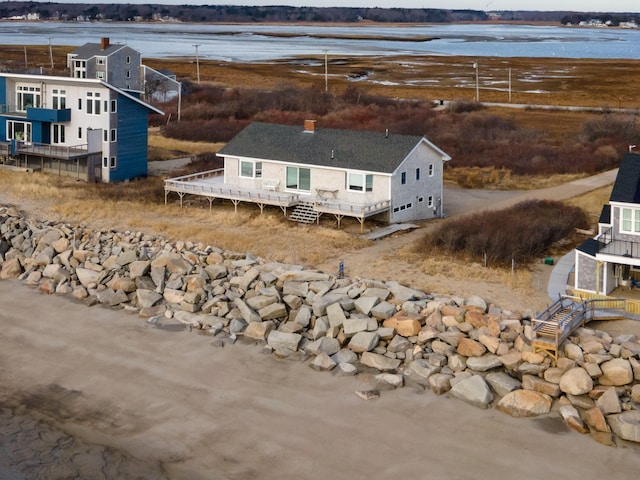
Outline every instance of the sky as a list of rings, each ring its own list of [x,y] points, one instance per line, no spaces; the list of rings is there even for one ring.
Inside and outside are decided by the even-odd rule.
[[[357,7],[406,8],[428,8],[484,10],[488,11],[503,10],[560,11],[593,12],[640,12],[640,6],[635,5],[637,0],[511,0],[327,0],[226,0],[221,1],[211,0],[95,0],[91,2],[85,0],[54,0],[63,3],[100,3],[163,4],[216,5],[278,5],[326,7],[330,6]]]

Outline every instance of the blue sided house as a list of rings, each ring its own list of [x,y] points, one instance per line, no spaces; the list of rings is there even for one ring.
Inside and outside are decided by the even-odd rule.
[[[117,182],[147,175],[148,147],[148,115],[153,112],[163,114],[163,112],[139,99],[135,92],[130,93],[99,78],[83,78],[0,73],[0,162],[20,167],[71,176],[88,181]]]

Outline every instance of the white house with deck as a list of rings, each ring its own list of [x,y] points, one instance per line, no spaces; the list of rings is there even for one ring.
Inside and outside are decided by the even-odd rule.
[[[598,233],[596,237],[587,240],[575,249],[575,291],[608,296],[617,287],[629,287],[640,278],[640,154],[628,153],[622,159],[608,204],[604,205],[598,222]]]
[[[279,205],[287,215],[287,208],[293,208],[290,218],[299,221],[314,222],[324,213],[333,214],[339,223],[344,216],[356,217],[363,226],[365,218],[376,217],[394,223],[430,219],[443,216],[443,165],[452,158],[423,136],[399,135],[387,132],[372,132],[318,128],[315,120],[306,120],[303,127],[255,122],[249,125],[217,153],[224,161],[224,169],[171,179],[165,181],[165,196],[170,192],[177,192],[181,199],[187,193],[208,196],[211,202],[216,198],[229,199],[236,205],[241,201],[256,203],[262,208],[266,205]]]

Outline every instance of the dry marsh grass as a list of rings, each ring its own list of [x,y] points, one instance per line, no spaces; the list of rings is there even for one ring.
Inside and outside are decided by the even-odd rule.
[[[316,226],[300,227],[286,220],[279,208],[267,209],[262,216],[254,205],[240,205],[236,214],[232,204],[216,202],[210,212],[208,204],[196,203],[180,208],[175,197],[169,197],[169,204],[164,206],[163,180],[154,177],[116,184],[88,184],[63,177],[38,173],[9,172],[0,170],[0,198],[4,203],[15,204],[37,218],[90,226],[101,230],[124,229],[162,236],[170,240],[188,240],[235,251],[248,252],[275,261],[313,265],[346,251],[359,249],[371,243],[336,228],[331,222]]]
[[[445,168],[444,180],[448,182],[452,182],[464,188],[479,189],[506,190],[520,190],[539,189],[551,187],[559,185],[579,179],[587,176],[587,174],[557,174],[542,176],[544,175],[517,175],[512,173],[510,169],[491,167],[459,167],[455,168]]]

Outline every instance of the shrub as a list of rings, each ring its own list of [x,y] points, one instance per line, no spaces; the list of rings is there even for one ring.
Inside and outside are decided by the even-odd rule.
[[[452,253],[460,253],[473,258],[481,258],[486,255],[487,262],[493,265],[510,266],[513,258],[520,264],[530,262],[546,253],[553,244],[565,238],[574,232],[575,228],[587,228],[588,224],[586,213],[580,208],[566,205],[560,202],[532,200],[520,203],[510,208],[498,211],[486,211],[446,222],[425,236],[418,249],[427,253],[437,247],[443,248]]]

